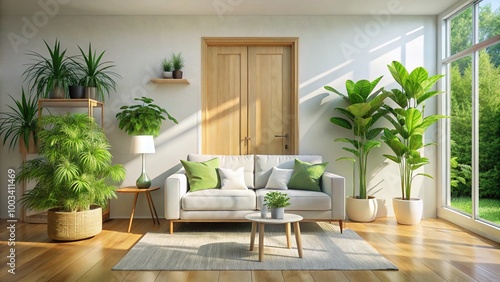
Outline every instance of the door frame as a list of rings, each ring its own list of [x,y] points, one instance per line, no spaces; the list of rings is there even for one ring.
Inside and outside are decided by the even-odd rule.
[[[299,113],[298,109],[299,99],[298,61],[298,37],[227,37],[202,37],[201,55],[202,77],[201,85],[202,103],[202,132],[207,121],[206,117],[206,113],[208,89],[208,79],[207,75],[208,63],[208,47],[211,46],[291,46],[291,86],[290,101],[291,107],[290,112],[293,117],[290,122],[291,131],[290,134],[289,146],[290,154],[299,154]],[[203,137],[201,139],[203,143]]]

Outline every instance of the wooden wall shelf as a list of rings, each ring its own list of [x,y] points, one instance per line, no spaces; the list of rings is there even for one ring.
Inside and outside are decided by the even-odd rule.
[[[151,79],[151,82],[155,84],[190,84],[188,80],[186,79],[169,79],[153,78],[155,79]]]

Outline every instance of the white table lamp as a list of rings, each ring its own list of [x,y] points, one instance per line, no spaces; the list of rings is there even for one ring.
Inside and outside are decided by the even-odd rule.
[[[139,178],[137,179],[136,184],[138,188],[149,188],[151,185],[151,179],[147,176],[146,171],[145,154],[151,153],[155,153],[154,139],[152,135],[138,135],[132,137],[131,152],[134,153],[138,153],[142,154],[142,172]]]

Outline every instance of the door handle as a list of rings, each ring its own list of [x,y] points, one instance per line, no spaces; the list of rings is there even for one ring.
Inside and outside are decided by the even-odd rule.
[[[283,135],[276,135],[273,137],[280,138],[288,138],[289,134],[288,136],[288,133],[287,133]]]

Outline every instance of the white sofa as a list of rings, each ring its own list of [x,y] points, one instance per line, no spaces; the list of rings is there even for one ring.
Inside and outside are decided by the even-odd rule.
[[[170,234],[174,231],[173,222],[245,222],[245,215],[258,211],[262,207],[264,195],[268,192],[274,190],[265,187],[274,167],[289,169],[293,169],[295,159],[311,163],[322,163],[322,157],[310,155],[209,155],[191,154],[187,156],[187,161],[201,162],[217,157],[221,168],[236,169],[244,166],[244,177],[247,190],[234,190],[212,189],[190,192],[187,178],[183,168],[166,179],[164,192],[165,202],[165,218],[170,222]],[[342,233],[345,216],[345,178],[325,171],[320,181],[321,192],[301,190],[278,190],[289,195],[291,205],[286,208],[286,212],[301,215],[305,221],[338,221]]]

